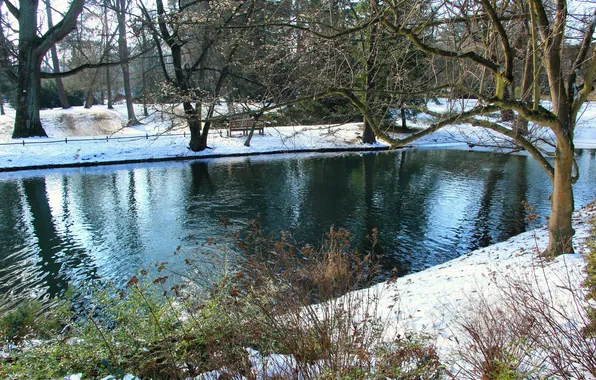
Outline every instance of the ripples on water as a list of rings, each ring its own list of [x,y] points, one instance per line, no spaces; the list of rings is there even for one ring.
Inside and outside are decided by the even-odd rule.
[[[160,163],[0,174],[0,247],[0,292],[6,296],[59,295],[68,285],[79,286],[92,279],[105,278],[118,282],[127,280],[140,269],[158,261],[168,261],[180,269],[184,257],[198,250],[206,239],[215,237],[221,246],[231,248],[223,237],[228,231],[217,222],[223,217],[242,223],[256,218],[267,232],[290,231],[297,241],[317,245],[331,225],[348,228],[353,234],[355,248],[366,249],[366,236],[374,228],[379,229],[385,270],[397,268],[401,275],[444,262],[476,248],[503,240],[527,229],[522,199],[534,205],[539,216],[549,215],[550,181],[534,161],[526,156],[499,156],[487,153],[441,150],[416,150],[371,154],[297,155],[170,163]],[[580,151],[578,158],[581,174],[580,181],[575,185],[576,207],[581,207],[594,198],[596,164],[595,151]],[[180,255],[173,253],[180,244],[183,248]]]

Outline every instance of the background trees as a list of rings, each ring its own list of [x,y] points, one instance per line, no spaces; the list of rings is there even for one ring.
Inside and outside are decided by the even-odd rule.
[[[581,107],[592,93],[596,62],[592,39],[596,21],[591,13],[571,14],[566,1],[521,0],[503,1],[473,0],[438,1],[382,0],[345,1],[341,0],[243,0],[229,3],[201,0],[139,2],[137,7],[125,1],[90,3],[83,15],[83,0],[74,0],[58,24],[42,26],[37,15],[38,0],[22,0],[17,6],[6,0],[1,3],[12,16],[12,23],[2,14],[0,59],[5,77],[13,80],[17,88],[14,138],[45,134],[39,120],[40,77],[54,78],[87,71],[89,105],[98,86],[111,98],[112,86],[124,89],[130,124],[136,121],[132,104],[135,93],[147,98],[146,61],[149,55],[160,69],[152,73],[153,82],[163,82],[160,101],[181,104],[190,132],[190,150],[199,151],[208,148],[207,141],[218,101],[224,100],[232,114],[238,112],[236,105],[249,101],[254,108],[243,111],[259,117],[269,105],[286,106],[278,114],[284,116],[300,114],[304,122],[312,112],[347,120],[360,116],[363,121],[363,140],[368,143],[380,138],[396,148],[451,124],[464,122],[505,137],[512,149],[529,151],[553,180],[552,213],[549,223],[551,243],[546,253],[551,256],[572,250],[571,213],[573,209],[572,183],[576,180],[573,139],[575,124]],[[82,28],[70,36],[72,52],[62,59],[70,62],[53,62],[54,70],[62,65],[68,68],[61,74],[41,73],[41,65],[46,53],[74,29],[78,18],[96,18],[101,37],[91,35],[84,44]],[[396,120],[405,121],[408,112],[425,112],[437,118],[430,126],[399,140],[393,129]],[[426,105],[432,97],[476,98],[469,108],[451,108],[445,113],[431,112]],[[114,70],[108,71],[115,63],[122,66],[122,85],[113,84]],[[112,56],[109,46],[118,33],[118,57]],[[137,57],[131,51],[139,52],[145,63],[129,63]]]

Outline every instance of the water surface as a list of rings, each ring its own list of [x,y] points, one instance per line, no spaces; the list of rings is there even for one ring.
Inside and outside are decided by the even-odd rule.
[[[232,248],[224,237],[230,230],[219,223],[220,218],[229,218],[233,228],[255,218],[269,234],[288,230],[297,241],[318,245],[331,226],[348,228],[352,233],[355,248],[366,249],[368,235],[373,228],[379,229],[383,268],[388,271],[395,267],[401,275],[441,263],[477,248],[501,241],[528,229],[522,200],[531,203],[542,218],[549,213],[550,180],[532,158],[455,150],[405,150],[393,152],[359,154],[295,155],[127,165],[0,174],[0,294],[11,297],[59,295],[68,285],[77,287],[94,278],[106,278],[120,282],[129,278],[141,268],[167,260],[175,269],[189,255],[200,249],[207,239],[215,238],[220,246]],[[579,151],[580,181],[574,186],[576,207],[580,207],[595,198],[596,156],[594,151]]]

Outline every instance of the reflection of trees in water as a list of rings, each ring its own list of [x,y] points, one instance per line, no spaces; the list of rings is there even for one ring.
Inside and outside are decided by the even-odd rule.
[[[79,268],[84,266],[87,277],[96,274],[93,264],[83,249],[74,248],[67,242],[68,238],[57,231],[47,196],[46,182],[44,178],[23,179],[22,184],[26,200],[29,205],[32,218],[31,223],[34,235],[37,239],[37,244],[39,259],[36,263],[43,274],[39,277],[44,279],[49,296],[55,296],[61,294],[69,285],[69,268]]]
[[[198,239],[218,238],[231,231],[218,225],[218,218],[247,221],[261,214],[260,223],[267,233],[290,229],[298,243],[318,244],[331,225],[348,228],[352,234],[354,247],[365,253],[371,247],[366,237],[374,227],[379,230],[383,269],[388,271],[397,266],[400,275],[452,258],[475,247],[506,238],[523,230],[525,213],[520,201],[542,199],[548,190],[536,185],[544,174],[526,157],[501,157],[464,151],[404,151],[387,153],[265,160],[255,159],[231,160],[223,163],[198,161],[175,166],[107,170],[101,174],[62,176],[58,184],[63,199],[48,198],[47,191],[56,182],[37,178],[22,181],[23,197],[19,196],[19,182],[0,183],[1,196],[7,206],[2,208],[2,242],[15,246],[27,244],[24,237],[29,233],[39,240],[39,278],[22,280],[34,283],[53,281],[51,292],[59,292],[83,264],[89,267],[88,273],[95,273],[95,264],[113,278],[136,271],[140,265],[157,260],[171,260],[170,246],[189,243],[188,234],[195,234]],[[594,166],[593,152],[578,152],[583,178],[589,178],[584,168]],[[75,247],[80,239],[93,250],[94,262]],[[15,224],[30,220],[18,233],[13,233]],[[22,217],[22,209],[27,210],[31,208],[30,219]],[[3,260],[0,266],[13,265]],[[5,276],[0,267],[0,280]],[[77,236],[82,230],[87,235]],[[55,216],[51,207],[57,207]]]
[[[488,175],[484,182],[483,192],[478,204],[474,219],[474,228],[471,232],[471,238],[467,249],[472,250],[489,245],[525,231],[526,227],[525,220],[526,212],[522,202],[526,200],[528,192],[527,157],[513,156],[495,156],[490,162],[491,167]],[[499,188],[499,186],[506,186],[506,188]]]
[[[211,195],[215,190],[213,182],[211,180],[209,173],[209,166],[206,162],[198,161],[190,163],[191,183],[190,192],[190,196],[195,196],[200,195],[203,191]]]
[[[503,157],[495,157],[484,184],[482,195],[479,202],[474,220],[474,228],[472,232],[471,241],[468,249],[473,250],[479,247],[484,247],[491,244],[493,241],[492,237],[493,229],[491,225],[491,210],[493,206],[493,199],[498,181],[503,178],[503,166],[507,159]]]
[[[26,257],[18,255],[14,252],[27,245],[26,237],[28,230],[23,214],[26,207],[23,202],[19,193],[19,185],[15,182],[0,182],[0,203],[3,205],[0,208],[0,246],[2,249],[0,252],[0,292],[4,293],[13,288],[26,288],[27,284],[23,282],[23,276],[17,276],[12,272],[17,268],[20,270],[26,270],[21,263]]]

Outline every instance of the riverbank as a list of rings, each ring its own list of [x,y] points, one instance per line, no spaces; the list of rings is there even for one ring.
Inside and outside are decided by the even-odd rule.
[[[560,256],[551,261],[544,261],[538,253],[547,245],[548,231],[542,226],[429,269],[354,292],[320,305],[299,309],[295,306],[284,310],[276,322],[296,320],[294,327],[303,326],[310,335],[309,323],[322,322],[338,337],[356,339],[342,346],[346,369],[377,371],[379,366],[388,364],[367,355],[385,342],[391,347],[398,347],[397,355],[402,355],[401,369],[429,368],[426,359],[415,360],[421,351],[436,363],[430,369],[444,368],[440,379],[481,379],[483,365],[494,359],[498,365],[511,366],[510,370],[518,375],[531,374],[548,378],[592,378],[585,368],[592,364],[580,355],[593,355],[593,339],[582,334],[587,320],[584,307],[591,305],[584,300],[585,260],[590,251],[586,239],[594,239],[593,223],[596,216],[596,204],[592,203],[573,214],[575,253]],[[249,338],[248,343],[239,343],[252,374],[257,379],[284,378],[300,378],[301,373],[319,374],[329,370],[328,359],[300,362],[291,354],[263,354],[248,347],[259,347],[263,337],[254,333],[265,334],[260,325],[247,324],[246,315],[210,314],[230,301],[231,311],[243,306],[242,298],[230,293],[234,288],[233,283],[229,290],[225,286],[217,296],[218,302],[201,311],[216,326],[226,326],[227,331],[215,328],[216,355],[229,355],[227,336]],[[296,342],[298,348],[320,348],[317,344],[303,341],[305,331],[297,330],[282,330],[280,339],[289,338]],[[195,376],[194,379],[245,378],[229,367]],[[105,330],[100,338],[95,334],[97,349],[102,348],[109,341],[113,348],[122,346],[114,337],[126,338],[117,331]],[[153,313],[135,318],[133,333],[151,331]],[[116,302],[124,320],[142,310],[144,303],[121,304],[125,300]],[[143,347],[142,362],[154,363],[154,346],[133,336],[135,342]],[[79,347],[85,340],[69,338],[68,349],[58,356],[70,360],[68,350],[79,350],[85,359],[89,353]],[[569,372],[561,373],[550,360],[560,360]],[[358,356],[347,349],[353,345],[364,345]],[[168,325],[168,313],[160,311],[162,328]],[[65,377],[69,379],[93,378],[82,373]],[[275,344],[282,352],[289,348],[282,341]],[[206,342],[201,343],[196,354],[202,357]],[[140,307],[127,315],[128,308],[131,304]],[[161,342],[166,330],[157,334],[157,342]],[[71,368],[56,361],[54,368]],[[54,352],[55,348],[45,348],[41,343],[41,351]],[[129,282],[129,289],[138,289],[136,283]],[[577,347],[589,350],[578,355]],[[188,326],[183,329],[187,335],[193,330]],[[268,292],[262,287],[257,294],[263,295]],[[196,315],[186,321],[191,325]],[[236,361],[241,353],[233,352]],[[131,367],[129,372],[139,375]],[[273,318],[275,314],[263,315]]]
[[[549,233],[544,225],[501,242],[472,252],[440,265],[348,294],[332,302],[333,307],[321,306],[319,312],[323,315],[337,313],[337,305],[357,305],[357,311],[350,311],[356,327],[362,322],[379,326],[384,332],[374,344],[404,341],[428,344],[446,370],[439,379],[481,379],[491,364],[490,360],[503,361],[495,364],[495,370],[501,365],[511,366],[510,373],[525,379],[524,374],[556,379],[592,378],[595,369],[593,338],[584,336],[583,330],[589,320],[585,308],[595,303],[585,301],[586,259],[591,249],[587,243],[588,239],[595,240],[596,201],[575,212],[573,218],[575,253],[562,255],[548,262],[539,253],[547,247]],[[259,356],[249,349],[249,358],[258,378],[293,378],[295,358],[282,355]],[[222,372],[214,371],[196,379],[216,379]],[[315,362],[308,370],[317,373],[321,370]],[[554,364],[559,359],[561,368]],[[528,316],[534,320],[528,324]]]
[[[211,128],[208,143],[209,148],[200,152],[193,152],[188,148],[189,140],[188,130],[171,115],[163,115],[153,108],[151,116],[141,120],[141,124],[130,127],[123,127],[126,109],[120,104],[113,111],[101,106],[95,106],[91,109],[77,107],[67,110],[41,110],[41,118],[49,138],[10,139],[10,134],[15,111],[8,109],[7,115],[0,117],[0,171],[102,165],[113,164],[196,159],[303,152],[367,151],[388,149],[384,143],[364,144],[360,141],[361,123],[326,125],[271,127],[265,128],[263,136],[255,132],[249,147],[244,145],[247,138],[242,132],[235,132],[229,137],[226,129]]]
[[[207,149],[201,152],[193,152],[188,149],[189,138],[187,129],[181,120],[155,107],[150,108],[149,116],[140,119],[140,125],[126,127],[126,108],[122,103],[111,110],[99,105],[89,109],[77,106],[67,110],[58,109],[41,111],[41,119],[49,138],[11,139],[15,111],[7,106],[7,114],[0,117],[0,171],[83,166],[221,157],[301,152],[357,151],[388,149],[387,145],[381,142],[366,145],[361,142],[361,123],[323,125],[266,127],[263,135],[255,133],[248,147],[244,145],[247,137],[238,132],[228,137],[225,127],[210,129]],[[415,142],[411,146],[439,148],[486,150],[483,145],[489,146],[491,150],[500,145],[506,146],[506,140],[491,132],[463,124],[446,127]],[[583,111],[574,136],[575,148],[596,149],[596,107],[586,106]],[[431,120],[423,115],[408,123],[411,128],[427,128]],[[445,101],[431,106],[434,111],[445,111],[451,105]],[[474,105],[473,100],[459,106],[467,109]],[[142,115],[141,106],[137,105],[137,114]]]
[[[399,278],[392,282],[379,284],[359,293],[362,295],[374,295],[379,298],[380,317],[393,327],[387,330],[387,337],[414,332],[424,332],[434,342],[442,362],[455,375],[470,363],[462,363],[461,353],[466,343],[475,344],[479,342],[470,342],[469,332],[470,319],[497,318],[498,313],[488,317],[475,314],[490,309],[507,310],[515,297],[527,298],[529,308],[533,302],[529,299],[538,295],[545,308],[551,307],[559,313],[558,322],[581,327],[586,321],[584,296],[586,292],[582,285],[587,275],[584,270],[590,249],[587,245],[587,239],[594,239],[591,222],[596,218],[596,202],[574,212],[573,216],[574,240],[574,254],[562,255],[551,261],[546,261],[539,255],[548,245],[548,233],[546,226],[542,225],[502,242],[477,250],[435,267]],[[501,316],[505,324],[515,319],[510,316]],[[485,344],[494,338],[488,331],[483,332],[487,334]],[[528,310],[509,310],[515,312],[523,313]],[[516,305],[522,309],[525,305]],[[569,337],[561,337],[562,341]]]

